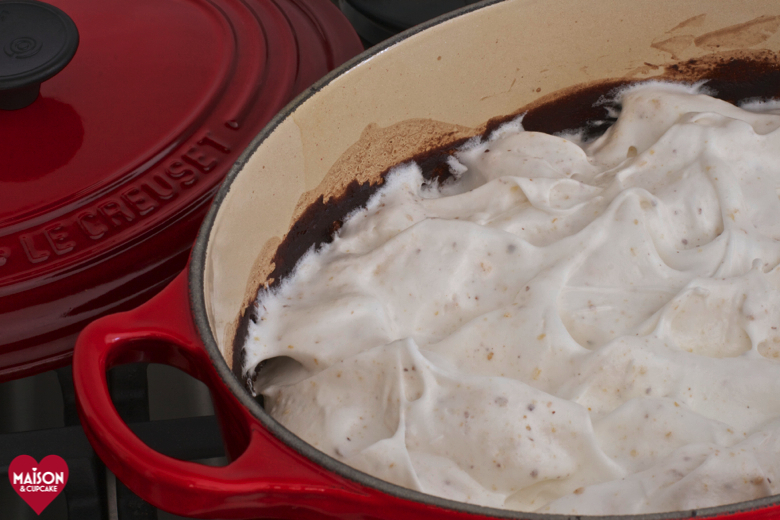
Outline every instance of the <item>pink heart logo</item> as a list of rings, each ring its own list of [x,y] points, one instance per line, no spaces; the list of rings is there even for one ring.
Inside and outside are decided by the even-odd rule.
[[[66,462],[60,457],[56,455],[50,455],[44,458],[38,463],[33,457],[26,455],[19,455],[9,465],[9,479],[14,489],[20,496],[38,515],[62,492],[68,479],[68,467]]]

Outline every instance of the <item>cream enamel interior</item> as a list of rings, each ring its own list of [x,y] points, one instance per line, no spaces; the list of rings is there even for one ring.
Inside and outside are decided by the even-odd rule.
[[[206,254],[204,294],[210,327],[229,366],[232,361],[232,342],[238,316],[270,271],[268,261],[301,208],[317,195],[337,193],[351,178],[370,179],[435,139],[431,133],[441,130],[455,137],[478,134],[489,118],[513,113],[528,103],[566,87],[608,78],[650,78],[663,72],[662,65],[718,52],[745,49],[780,50],[780,3],[775,0],[753,0],[737,3],[727,0],[659,2],[655,0],[622,0],[541,2],[536,0],[506,0],[449,20],[414,35],[370,57],[338,77],[296,108],[261,144],[236,177],[213,223]],[[397,137],[391,146],[370,148],[367,141]],[[360,161],[350,160],[357,152],[362,154]]]

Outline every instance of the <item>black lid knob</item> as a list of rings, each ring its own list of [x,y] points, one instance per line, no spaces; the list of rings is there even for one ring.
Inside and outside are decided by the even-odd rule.
[[[79,41],[78,31],[72,19],[61,10],[49,4],[32,0],[0,0],[0,110],[17,110],[30,104],[37,98],[40,88],[40,84],[58,73],[68,64],[75,54]]]

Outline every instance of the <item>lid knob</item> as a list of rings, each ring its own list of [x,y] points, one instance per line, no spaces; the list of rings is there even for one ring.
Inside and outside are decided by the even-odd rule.
[[[14,110],[24,108],[33,102],[38,96],[40,84],[58,73],[68,64],[75,54],[79,41],[78,31],[72,19],[61,10],[51,5],[33,0],[0,0],[0,110]]]

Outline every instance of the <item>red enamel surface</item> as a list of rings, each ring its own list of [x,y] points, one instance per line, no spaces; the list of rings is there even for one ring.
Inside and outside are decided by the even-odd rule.
[[[167,284],[183,267],[201,221],[222,178],[248,144],[277,111],[312,82],[362,50],[356,34],[328,0],[150,0],[126,1],[50,0],[73,18],[82,38],[74,60],[61,73],[42,85],[40,98],[27,108],[11,112],[0,111],[0,280],[0,380],[28,375],[69,362],[76,334],[93,318],[139,305]]]
[[[115,2],[90,2],[62,0],[56,4],[71,16],[81,31],[80,45],[76,56],[60,75],[42,85],[40,101],[20,111],[0,113],[0,127],[4,138],[20,137],[7,144],[12,158],[3,177],[5,202],[0,207],[0,225],[5,227],[78,203],[85,193],[97,191],[122,180],[128,173],[186,136],[197,128],[204,106],[216,102],[230,75],[232,58],[236,54],[230,26],[213,6],[188,0],[135,0],[125,14]],[[58,103],[69,110],[69,119],[64,112],[41,109],[41,102]],[[46,131],[61,133],[61,139],[50,139]],[[259,55],[265,50],[258,44],[252,53]],[[45,138],[38,140],[34,135],[43,131]],[[80,139],[67,139],[71,134],[80,134]]]

